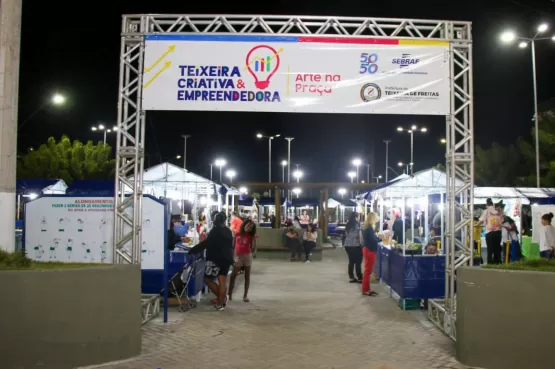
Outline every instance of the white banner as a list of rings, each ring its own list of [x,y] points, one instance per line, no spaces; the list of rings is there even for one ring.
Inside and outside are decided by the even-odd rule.
[[[250,111],[287,112],[445,115],[450,114],[449,43],[440,41],[426,41],[300,37],[212,35],[155,35],[146,37],[143,82],[143,110]]]
[[[38,261],[76,262],[91,263],[113,263],[113,239],[114,213],[113,198],[103,197],[76,197],[54,196],[39,198],[26,204],[25,213],[25,247],[27,255],[30,259]],[[143,199],[143,211],[142,260],[141,269],[156,269],[160,270],[164,268],[164,258],[166,227],[164,223],[165,211],[164,205],[146,196]]]

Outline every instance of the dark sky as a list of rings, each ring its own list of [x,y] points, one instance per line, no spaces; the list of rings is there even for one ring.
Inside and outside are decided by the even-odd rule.
[[[68,104],[61,108],[46,108],[37,113],[20,131],[18,141],[20,153],[44,142],[50,136],[68,135],[79,140],[101,140],[100,134],[93,134],[89,127],[100,122],[115,123],[118,85],[121,15],[128,13],[237,14],[284,14],[468,20],[473,22],[476,144],[487,145],[492,141],[511,143],[519,136],[529,137],[532,126],[533,96],[530,51],[499,44],[499,33],[508,26],[524,35],[532,35],[537,24],[547,21],[555,31],[555,0],[514,0],[427,1],[401,0],[384,2],[356,1],[287,1],[257,2],[224,2],[217,6],[212,2],[171,1],[176,5],[160,5],[156,2],[135,0],[96,0],[88,5],[57,1],[24,1],[23,12],[19,122],[25,121],[55,91],[67,96]],[[209,176],[209,163],[218,156],[224,156],[243,180],[267,181],[268,175],[267,140],[256,140],[256,132],[295,136],[292,146],[293,163],[300,163],[310,181],[346,181],[352,157],[358,156],[367,161],[375,154],[375,174],[384,174],[385,150],[384,139],[393,139],[390,149],[390,163],[410,160],[410,138],[395,131],[399,124],[419,124],[428,128],[428,133],[415,138],[415,169],[419,170],[444,161],[443,148],[439,141],[444,135],[444,118],[420,116],[192,112],[148,112],[147,117],[147,151],[151,165],[183,153],[183,142],[179,134],[192,134],[188,147],[188,169],[205,176]],[[540,102],[555,97],[555,42],[547,41],[537,44],[538,89]],[[280,161],[286,158],[286,140],[278,140],[273,144],[274,180],[281,180]],[[115,146],[115,136],[108,141]]]

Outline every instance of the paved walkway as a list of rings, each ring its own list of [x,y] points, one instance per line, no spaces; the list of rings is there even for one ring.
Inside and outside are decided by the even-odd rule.
[[[173,308],[168,325],[153,320],[144,327],[142,356],[131,360],[102,367],[108,369],[236,369],[360,369],[405,369],[464,368],[453,359],[453,343],[426,320],[422,312],[403,312],[379,285],[376,289],[382,295],[373,298],[360,295],[359,286],[347,283],[346,258],[342,249],[325,250],[324,261],[309,264],[255,260],[251,285],[250,304],[241,302],[243,278],[238,278],[237,301],[232,301],[225,312],[215,311],[204,298],[198,308],[185,313],[175,313]]]

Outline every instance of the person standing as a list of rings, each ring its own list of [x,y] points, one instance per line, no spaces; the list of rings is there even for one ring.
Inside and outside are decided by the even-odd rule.
[[[501,264],[501,257],[502,225],[504,218],[500,209],[503,205],[502,201],[500,201],[495,208],[491,198],[488,198],[486,203],[487,207],[483,212],[479,220],[485,225],[486,231],[486,236],[485,236],[487,251],[487,264]]]
[[[307,223],[307,229],[304,231],[303,236],[303,246],[305,253],[305,263],[310,263],[310,260],[311,250],[316,247],[317,235],[316,226],[313,224],[309,223],[308,225]]]
[[[543,214],[541,220],[542,225],[539,230],[539,236],[540,256],[545,259],[553,259],[555,255],[555,228],[552,224],[552,220],[554,216],[553,213]]]
[[[363,253],[361,245],[361,227],[359,221],[359,214],[355,212],[350,214],[349,219],[345,227],[345,237],[343,245],[347,253],[349,262],[348,267],[349,283],[362,283],[362,271],[361,266],[363,258]]]
[[[198,254],[206,250],[205,282],[211,292],[215,294],[217,298],[215,308],[221,311],[225,310],[227,303],[227,294],[226,281],[229,270],[233,262],[233,238],[230,230],[226,226],[226,217],[225,213],[221,212],[214,215],[213,226],[205,240],[193,247],[189,252],[190,255]]]
[[[247,219],[241,226],[235,237],[235,251],[236,255],[234,268],[230,280],[228,295],[231,302],[235,283],[236,277],[244,267],[244,289],[243,302],[249,302],[248,293],[250,282],[251,268],[253,260],[253,254],[256,248],[256,226],[253,221]]]
[[[376,255],[378,251],[378,243],[382,240],[376,234],[374,228],[379,219],[378,215],[374,212],[370,212],[367,217],[362,234],[363,234],[363,244],[364,266],[364,274],[362,284],[362,294],[366,296],[377,296],[376,292],[371,290],[370,282],[371,276],[376,259]]]

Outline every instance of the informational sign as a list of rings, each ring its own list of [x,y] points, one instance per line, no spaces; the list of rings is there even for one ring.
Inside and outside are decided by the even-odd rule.
[[[535,243],[539,243],[539,233],[537,230],[542,226],[541,219],[543,215],[551,213],[555,214],[555,205],[537,205],[531,206],[532,218],[532,241]]]
[[[39,198],[26,204],[25,217],[25,247],[27,255],[31,260],[42,261],[97,263],[113,263],[113,253],[114,200],[110,197],[75,197],[55,196]],[[166,227],[164,223],[165,213],[165,205],[149,197],[143,197],[142,269],[163,269],[165,244]]]
[[[143,79],[143,106],[145,110],[250,111],[283,112],[407,114],[426,115],[446,115],[450,113],[449,44],[443,41],[317,37],[228,35],[152,35],[146,37]]]

